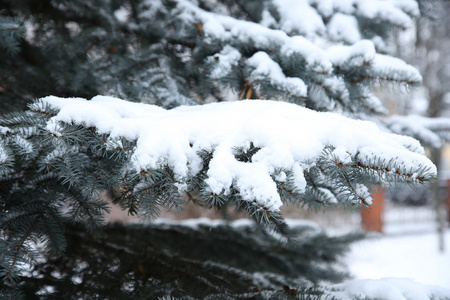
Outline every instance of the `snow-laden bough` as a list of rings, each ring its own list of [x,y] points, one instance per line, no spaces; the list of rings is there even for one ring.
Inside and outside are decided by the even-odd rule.
[[[288,192],[301,197],[316,184],[319,192],[328,189],[324,194],[328,194],[329,202],[336,201],[329,195],[339,193],[328,186],[325,179],[330,164],[336,167],[329,175],[338,172],[343,179],[348,181],[349,191],[355,193],[362,202],[371,202],[366,189],[361,188],[358,182],[352,182],[354,176],[346,172],[352,169],[384,176],[392,175],[399,179],[423,182],[431,179],[436,173],[436,168],[424,154],[424,150],[417,141],[411,138],[381,131],[375,124],[367,121],[355,120],[333,113],[316,112],[293,104],[278,101],[260,100],[214,103],[196,106],[183,106],[168,110],[152,105],[131,102],[104,96],[97,96],[90,100],[49,96],[41,99],[30,107],[35,111],[44,107],[50,107],[58,112],[47,121],[46,129],[54,136],[60,136],[60,123],[78,124],[95,129],[98,134],[107,134],[109,140],[121,138],[135,142],[128,168],[132,169],[137,173],[169,166],[173,173],[179,193],[189,189],[190,180],[201,172],[205,172],[204,183],[211,195],[221,195],[225,197],[237,190],[242,200],[258,205],[268,211],[278,212],[283,203],[281,198],[282,186],[289,183],[292,188]],[[246,160],[239,159],[239,151],[243,152],[254,148],[254,153]],[[211,154],[207,167],[204,159],[200,154],[203,150]],[[325,175],[312,176],[314,168]],[[328,162],[324,163],[324,156],[328,156]]]

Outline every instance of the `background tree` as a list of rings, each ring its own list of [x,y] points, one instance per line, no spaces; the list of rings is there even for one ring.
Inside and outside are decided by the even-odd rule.
[[[447,67],[450,59],[450,45],[447,36],[450,29],[450,20],[448,14],[450,10],[450,3],[446,1],[431,1],[422,3],[429,17],[416,20],[415,26],[406,32],[398,35],[394,44],[396,54],[400,57],[418,68],[423,76],[422,88],[413,91],[410,95],[397,98],[396,115],[388,118],[385,122],[389,129],[397,133],[409,135],[417,139],[430,150],[431,158],[435,165],[443,171],[442,148],[450,140],[449,131],[450,125],[448,99],[450,74]],[[446,213],[445,200],[441,191],[441,185],[446,177],[445,172],[440,172],[440,179],[431,185],[439,238],[439,246],[442,252],[445,248],[443,235],[446,227]]]
[[[103,269],[92,265],[108,254],[118,259],[104,270],[112,273],[111,281],[129,276],[119,290],[132,296],[147,295],[146,288],[157,292],[151,296],[191,296],[189,289],[191,272],[195,267],[194,278],[208,286],[195,296],[275,297],[280,286],[282,296],[296,296],[299,291],[290,287],[302,277],[307,284],[341,280],[344,275],[331,268],[306,267],[302,262],[274,271],[269,264],[257,267],[264,273],[260,278],[253,266],[235,271],[233,262],[199,263],[197,258],[175,253],[169,240],[144,242],[142,229],[130,229],[115,246],[98,237],[87,247],[72,252],[81,233],[76,223],[92,234],[101,232],[103,213],[109,209],[102,195],[106,192],[125,209],[146,218],[157,218],[161,207],[182,209],[181,193],[198,193],[205,206],[217,207],[232,204],[285,237],[295,241],[279,212],[280,205],[291,203],[324,208],[334,205],[355,206],[372,204],[369,189],[374,182],[426,183],[435,177],[435,169],[416,140],[383,132],[371,123],[358,120],[385,112],[382,102],[371,93],[371,87],[381,82],[396,85],[418,85],[422,79],[417,70],[400,60],[384,54],[390,30],[408,28],[421,13],[416,1],[189,1],[185,0],[109,1],[5,1],[1,2],[1,45],[7,54],[2,56],[1,106],[4,111],[19,110],[2,116],[0,154],[1,261],[0,274],[3,278],[3,293],[14,297],[21,289],[23,294],[60,298],[69,287],[59,286],[50,276],[64,278],[63,284],[81,284],[87,297],[101,297],[97,288],[106,283],[91,275]],[[358,237],[323,241],[322,235],[300,235],[299,260],[333,263],[344,249],[341,245]],[[277,246],[269,234],[247,232],[240,240],[265,251],[267,246],[279,254],[269,254],[269,261],[291,261],[293,257],[288,244]],[[148,246],[172,263],[160,267],[166,268],[149,276],[147,262],[123,269],[128,253],[142,249],[143,260]],[[121,97],[132,102],[99,95],[91,100],[44,97],[52,94],[90,98],[99,94]],[[228,228],[215,234],[227,241],[233,240],[236,233]],[[43,262],[27,273],[24,266],[44,254]],[[230,277],[242,282],[243,289],[225,283]],[[84,276],[66,273],[81,264]],[[298,294],[320,297],[316,292],[309,290]],[[165,283],[168,274],[177,275],[177,280]],[[21,112],[25,104],[36,98],[27,111]],[[197,232],[189,230],[185,235],[191,240]],[[49,285],[38,290],[40,278]],[[179,265],[191,262],[187,272]],[[113,252],[122,246],[124,256]],[[142,245],[137,248],[126,247],[127,243]],[[225,101],[257,98],[265,100]],[[226,273],[218,280],[218,269]],[[262,240],[248,239],[257,234]],[[214,244],[215,235],[206,239]]]

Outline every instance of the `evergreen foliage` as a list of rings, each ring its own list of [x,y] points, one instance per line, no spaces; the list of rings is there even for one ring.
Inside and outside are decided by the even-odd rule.
[[[417,70],[401,61],[385,54],[385,41],[391,31],[405,29],[420,13],[416,1],[372,1],[370,8],[362,1],[303,1],[293,2],[278,0],[251,1],[125,0],[68,1],[36,0],[0,0],[0,48],[5,54],[0,56],[0,112],[0,274],[2,291],[13,297],[21,286],[26,294],[38,291],[39,273],[49,280],[54,270],[64,277],[64,289],[57,288],[56,294],[71,290],[66,286],[71,280],[69,269],[81,259],[119,255],[108,241],[117,238],[126,255],[132,239],[144,242],[146,229],[119,226],[104,229],[102,238],[103,214],[108,211],[107,194],[131,214],[154,220],[162,207],[175,210],[183,209],[180,194],[184,191],[199,192],[203,202],[212,207],[219,207],[226,203],[234,203],[258,222],[267,224],[286,237],[294,239],[277,209],[272,209],[257,201],[248,201],[234,184],[225,194],[210,190],[207,184],[211,161],[217,156],[213,149],[199,148],[195,155],[200,158],[202,168],[181,181],[171,161],[149,168],[133,169],[135,152],[141,140],[99,130],[99,124],[67,119],[54,122],[62,110],[41,97],[49,95],[90,98],[99,94],[112,95],[135,102],[149,103],[169,109],[183,105],[195,105],[234,99],[272,99],[291,102],[312,110],[344,113],[353,118],[365,118],[385,112],[382,102],[371,93],[371,87],[380,83],[409,86],[420,84],[421,77]],[[391,136],[402,144],[399,151],[391,155],[339,152],[338,145],[326,144],[314,161],[303,161],[302,168],[277,169],[270,174],[282,202],[325,208],[336,203],[347,205],[369,205],[371,200],[367,187],[374,182],[402,182],[421,184],[434,179],[433,168],[422,160],[413,166],[403,160],[402,154],[423,154],[423,149],[414,141]],[[313,283],[343,278],[333,269],[321,269],[304,263],[305,252],[294,258],[292,250],[283,249],[285,270],[279,271],[283,279],[276,284],[292,287],[297,275]],[[174,262],[173,268],[187,261],[201,273],[223,272],[228,281],[238,276],[240,283],[222,292],[240,295],[251,291],[238,288],[255,269],[233,271],[237,266],[229,262],[230,269],[198,262],[199,257],[175,258],[170,254],[157,252],[164,257],[162,263]],[[234,160],[250,166],[262,148],[255,139],[234,149]],[[274,245],[274,239],[263,231],[255,231],[253,243],[258,243],[261,253]],[[124,275],[106,264],[98,267],[88,263],[92,274],[102,268],[115,279]],[[143,273],[139,268],[129,273],[130,281],[145,289],[150,288],[138,278]],[[263,289],[276,290],[274,278],[267,277]],[[36,263],[34,273],[27,277],[23,271],[32,262]],[[322,236],[312,241],[314,247],[325,248]],[[334,262],[336,256],[324,253],[322,263]],[[77,225],[97,237],[89,241]],[[299,176],[307,182],[304,191],[298,188]],[[227,246],[238,231],[228,230]],[[171,242],[156,236],[150,243]],[[223,278],[218,281],[207,294],[219,285],[227,286]],[[96,279],[92,278],[92,295],[96,295]],[[150,231],[156,235],[165,228],[153,227]],[[330,245],[341,245],[341,240],[327,240]],[[38,264],[41,253],[46,254],[46,262]],[[77,239],[83,239],[83,247],[75,248]],[[137,248],[132,250],[144,256],[149,254]],[[78,293],[79,286],[74,283],[71,292]],[[190,231],[185,234],[190,238],[199,233]],[[163,277],[150,284],[164,284]],[[146,270],[147,262],[135,262]],[[19,112],[33,99],[27,111]],[[213,246],[215,236],[206,238]],[[292,16],[292,10],[306,17]],[[98,284],[106,284],[100,277]],[[121,230],[130,232],[116,235]],[[170,286],[171,295],[176,287]],[[341,247],[333,253],[339,255]]]
[[[65,255],[49,255],[44,263],[38,263],[24,276],[20,286],[26,299],[79,299],[155,299],[169,295],[178,299],[247,299],[253,297],[259,299],[286,299],[289,295],[293,299],[319,299],[323,292],[313,289],[303,288],[319,281],[337,282],[348,276],[337,263],[338,259],[348,247],[350,242],[361,238],[361,235],[349,235],[342,238],[329,238],[313,227],[301,226],[296,231],[295,237],[298,242],[296,247],[279,241],[279,239],[261,228],[247,225],[214,225],[200,223],[196,226],[170,225],[109,225],[104,228],[104,235],[98,239],[93,239],[79,227],[69,226],[66,231],[69,243]]]
[[[281,1],[200,1],[198,7],[188,1],[158,0],[135,1],[103,0],[88,3],[84,1],[16,1],[2,0],[2,15],[30,23],[31,36],[21,42],[21,52],[13,58],[6,56],[1,58],[4,69],[2,101],[3,109],[9,109],[13,98],[20,108],[34,99],[52,94],[90,98],[99,94],[108,94],[133,101],[157,103],[166,107],[223,99],[222,88],[231,88],[239,92],[242,98],[267,98],[286,99],[317,110],[329,110],[336,106],[344,110],[377,112],[384,111],[380,103],[366,86],[372,82],[382,81],[400,84],[417,84],[421,77],[380,60],[385,56],[375,54],[375,47],[382,52],[386,50],[384,40],[393,28],[403,29],[411,24],[410,18],[420,15],[415,1],[407,0],[402,3],[376,3],[370,9],[358,1],[346,3],[311,1],[311,5],[301,4],[293,9],[305,8],[312,16],[304,19],[305,24],[292,24]],[[323,62],[324,51],[297,34],[302,34],[312,41],[324,38],[350,46],[353,50],[346,60],[332,61],[333,66]],[[268,56],[274,65],[281,67],[287,79],[300,79],[276,81],[267,71],[260,73],[251,62],[262,56]],[[366,43],[366,48],[357,42],[362,39],[371,39],[376,43]],[[298,90],[300,81],[309,87],[307,92]],[[219,14],[228,14],[238,19],[229,18]],[[344,32],[345,27],[351,34]]]

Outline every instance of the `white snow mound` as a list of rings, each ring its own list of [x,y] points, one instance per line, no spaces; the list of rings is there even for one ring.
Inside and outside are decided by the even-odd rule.
[[[282,204],[276,185],[271,176],[277,170],[283,169],[292,171],[298,192],[303,192],[307,184],[303,174],[320,156],[324,148],[331,145],[339,149],[340,157],[359,155],[361,159],[375,157],[387,160],[394,160],[406,170],[415,169],[419,166],[430,168],[430,172],[436,173],[436,168],[423,154],[423,149],[417,141],[411,138],[382,132],[376,125],[370,122],[350,119],[334,113],[323,113],[310,110],[297,105],[283,102],[266,100],[255,100],[215,103],[196,106],[182,106],[169,110],[153,105],[136,103],[105,96],[97,96],[90,100],[78,98],[61,98],[50,96],[40,99],[44,103],[60,111],[47,123],[47,129],[58,135],[58,121],[71,122],[97,128],[98,133],[108,133],[112,139],[119,137],[137,141],[132,160],[137,172],[168,165],[174,170],[176,180],[183,186],[187,179],[196,174],[202,169],[202,161],[198,153],[201,149],[214,152],[209,166],[207,183],[212,192],[217,194],[228,193],[232,185],[240,192],[244,200],[254,201],[272,211],[278,211]],[[236,148],[248,148],[251,144],[261,149],[252,158],[252,163],[241,162],[235,158]]]

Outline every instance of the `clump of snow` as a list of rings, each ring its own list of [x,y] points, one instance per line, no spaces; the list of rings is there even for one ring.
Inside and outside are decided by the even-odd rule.
[[[351,70],[358,67],[361,67],[370,63],[374,60],[376,55],[375,48],[372,42],[367,40],[363,40],[358,42],[351,46],[345,46],[339,45],[328,48],[326,54],[327,52],[328,57],[333,64],[343,70]]]
[[[411,17],[419,17],[420,13],[418,3],[413,0],[307,0],[276,0],[272,3],[277,9],[279,17],[278,27],[289,33],[293,32],[297,32],[312,39],[316,36],[324,34],[325,25],[323,21],[333,15],[338,15],[339,20],[331,18],[330,22],[335,23],[330,27],[335,27],[339,23],[338,27],[348,32],[350,36],[339,34],[342,40],[350,39],[355,43],[358,36],[358,25],[356,19],[350,20],[350,18],[340,18],[342,16],[356,15],[360,18],[365,18],[370,20],[375,19],[379,22],[385,22],[403,28],[409,28],[412,24]],[[264,20],[269,20],[269,16],[265,16]],[[299,12],[303,14],[299,17]],[[270,22],[271,25],[276,22]]]
[[[246,64],[253,68],[253,71],[251,71],[249,79],[253,81],[263,80],[269,78],[271,84],[296,96],[301,97],[307,97],[307,87],[305,83],[299,78],[295,77],[286,77],[283,72],[279,64],[272,60],[268,54],[261,51],[256,53],[246,61]]]
[[[361,18],[373,19],[377,19],[402,28],[409,28],[412,24],[411,17],[420,17],[420,11],[417,1],[411,0],[329,0],[309,0],[309,3],[317,7],[317,11],[325,17],[329,17],[334,13],[339,12],[345,14],[354,14]]]
[[[340,13],[335,13],[331,18],[327,25],[327,30],[330,37],[334,40],[339,41],[343,41],[347,43],[352,44],[357,42],[361,39],[361,35],[359,31],[357,19],[353,16]]]
[[[328,74],[332,74],[332,64],[327,57],[326,52],[305,38],[300,36],[295,36],[284,40],[281,49],[281,53],[286,56],[290,57],[294,55],[299,55],[304,58],[306,62],[308,67],[313,71],[319,73]]]
[[[0,133],[3,134],[7,134],[10,130],[10,129],[6,127],[0,126]]]
[[[408,28],[412,26],[412,21],[409,15],[401,10],[397,8],[391,3],[395,1],[362,0],[359,1],[357,1],[356,10],[358,14],[367,18],[372,19],[380,19],[381,21],[385,21],[400,27],[403,28]]]
[[[325,30],[325,26],[321,17],[316,10],[309,5],[308,0],[274,0],[273,3],[278,8],[278,12],[280,16],[280,29],[288,33],[297,32],[309,38],[312,38],[323,33]]]
[[[355,191],[361,200],[362,198],[362,203],[369,205],[371,205],[373,200],[371,196],[371,194],[366,186],[361,184],[356,184],[355,187]]]
[[[144,20],[153,21],[156,17],[157,14],[162,11],[167,13],[167,10],[163,4],[162,1],[158,0],[143,0],[139,5],[139,9],[135,10],[140,13],[139,14],[139,18]]]
[[[335,196],[329,189],[325,188],[323,188],[319,187],[319,190],[326,196],[325,199],[327,199],[328,203],[333,204],[337,204],[338,202],[338,201]]]
[[[420,15],[420,11],[418,1],[414,0],[392,0],[389,2],[391,2],[393,6],[400,9],[409,15],[415,17],[419,17]]]
[[[7,160],[9,157],[6,151],[2,145],[0,145],[0,164],[4,164]]]
[[[390,78],[394,80],[401,81],[407,81],[411,83],[418,83],[422,82],[422,77],[418,70],[412,66],[406,63],[400,59],[386,55],[377,54],[375,58],[372,62],[372,68],[380,78]]]
[[[262,18],[260,22],[261,25],[267,27],[271,27],[275,25],[277,23],[274,17],[265,9],[262,13]]]
[[[344,164],[352,162],[351,155],[345,151],[345,148],[341,146],[339,146],[331,152],[333,153],[332,154],[338,161],[339,162]]]
[[[212,79],[217,79],[225,76],[231,72],[233,66],[237,66],[239,61],[241,57],[241,53],[236,49],[228,45],[226,45],[221,52],[212,56],[208,57],[208,62],[214,65],[210,75]]]
[[[173,169],[175,178],[179,184],[183,184],[202,169],[202,160],[198,153],[202,150],[212,151],[213,156],[209,165],[206,182],[213,194],[228,194],[233,186],[237,188],[244,200],[254,201],[272,211],[278,211],[282,204],[276,185],[271,176],[278,174],[280,169],[292,172],[295,188],[300,193],[305,192],[306,182],[303,172],[320,158],[325,147],[331,146],[340,150],[336,154],[348,161],[343,153],[359,154],[363,163],[367,163],[370,158],[375,156],[386,161],[395,160],[404,170],[415,170],[420,166],[429,169],[432,174],[436,172],[435,166],[424,156],[409,149],[417,146],[417,141],[411,138],[401,137],[381,131],[375,124],[366,121],[354,120],[332,113],[321,113],[304,108],[297,105],[278,101],[260,100],[214,103],[198,106],[182,106],[169,110],[149,104],[134,103],[110,97],[96,96],[90,101],[78,98],[60,98],[51,96],[40,99],[42,103],[59,110],[56,116],[52,117],[47,124],[47,129],[58,136],[57,128],[60,121],[79,124],[96,128],[98,133],[109,133],[111,141],[119,137],[137,141],[132,158],[133,166],[136,172],[169,166]],[[250,142],[260,149],[252,158],[252,163],[238,161],[235,155],[235,148],[245,148]]]

